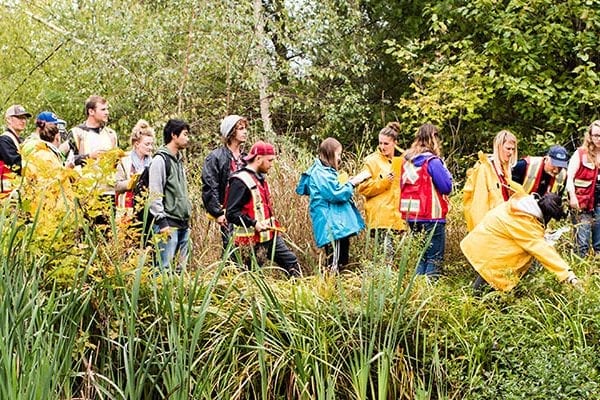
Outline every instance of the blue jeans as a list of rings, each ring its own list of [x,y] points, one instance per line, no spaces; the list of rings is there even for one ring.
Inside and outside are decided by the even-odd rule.
[[[159,262],[158,267],[161,271],[167,271],[170,269],[170,265],[176,254],[178,254],[178,260],[176,270],[177,272],[181,272],[186,266],[189,252],[189,243],[190,229],[188,228],[183,229],[179,228],[170,227],[170,233],[169,238],[165,241],[161,239],[158,243],[159,256],[157,261]],[[154,225],[153,230],[156,235],[159,231],[159,225]]]
[[[426,241],[430,239],[429,245],[425,250],[422,255],[416,270],[416,275],[425,275],[434,278],[441,276],[441,267],[443,260],[445,249],[445,222],[427,222],[409,221],[408,223],[412,232],[423,233]]]
[[[589,253],[590,247],[593,249],[594,253],[600,253],[600,206],[596,206],[593,212],[584,212],[574,213],[573,222],[575,225],[576,245],[576,251],[579,256],[584,257]]]

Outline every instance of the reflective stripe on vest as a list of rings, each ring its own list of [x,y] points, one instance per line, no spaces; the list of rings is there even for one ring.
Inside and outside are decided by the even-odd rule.
[[[578,151],[580,160],[580,164],[579,168],[575,174],[574,179],[575,194],[579,204],[580,209],[588,211],[592,211],[594,208],[594,194],[598,170],[594,163],[588,160],[587,153],[583,148],[579,148]]]
[[[432,157],[429,157],[420,167],[416,167],[412,162],[405,162],[402,167],[401,181],[400,206],[400,211],[404,220],[429,220],[444,219],[448,211],[448,201],[446,197],[442,195],[437,191],[427,170],[428,164]]]
[[[15,186],[13,182],[17,174],[0,159],[0,198],[7,197],[9,193],[13,190]],[[20,151],[20,144],[14,135],[10,131],[6,131],[0,136],[7,136],[11,138],[17,149],[17,151]]]
[[[544,164],[544,157],[527,157],[527,167],[525,177],[522,185],[525,191],[530,194],[537,190],[543,174]],[[563,168],[556,177],[552,177],[548,185],[547,192],[558,193],[564,185],[566,178],[566,170]]]
[[[234,177],[241,180],[246,186],[250,190],[252,207],[245,211],[254,213],[249,216],[257,221],[264,222],[272,226],[276,226],[274,218],[271,216],[267,217],[268,210],[263,200],[259,186],[260,182],[251,174],[245,171],[241,171],[234,175]],[[258,232],[255,231],[254,227],[249,227],[234,225],[233,236],[237,245],[255,243],[262,243],[273,239],[273,231],[269,230]],[[265,197],[269,195],[268,184],[264,182]]]

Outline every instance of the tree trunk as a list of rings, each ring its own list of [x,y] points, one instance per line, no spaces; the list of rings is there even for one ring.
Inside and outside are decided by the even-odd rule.
[[[261,117],[265,134],[269,136],[273,134],[272,123],[271,119],[270,106],[271,97],[268,92],[270,82],[268,76],[268,52],[266,45],[268,38],[265,33],[264,16],[264,12],[261,0],[254,0],[255,32],[258,44],[255,53],[256,57],[255,62],[257,70],[259,94],[260,108]]]

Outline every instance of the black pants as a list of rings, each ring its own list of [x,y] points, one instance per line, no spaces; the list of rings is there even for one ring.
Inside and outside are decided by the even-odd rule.
[[[492,287],[487,283],[489,282],[485,281],[476,271],[476,278],[472,285],[472,288],[475,294],[476,295],[480,295],[492,290]]]
[[[328,268],[333,272],[337,272],[341,270],[348,264],[349,260],[349,250],[350,236],[333,241],[326,245],[325,248],[326,255]]]
[[[299,269],[299,265],[297,257],[287,246],[280,235],[276,235],[275,238],[266,242],[255,244],[252,249],[258,265],[261,266],[266,260],[272,260],[279,266],[291,274],[296,274]],[[252,264],[252,255],[244,254],[240,254],[244,264],[248,268],[250,268]],[[236,249],[236,252],[243,253],[248,250],[248,246],[242,246]]]
[[[223,259],[224,259],[228,258],[229,254],[228,255],[227,250],[230,244],[232,238],[233,226],[230,222],[228,224],[224,226],[220,226],[220,233],[222,241],[222,245],[223,251],[222,255]]]

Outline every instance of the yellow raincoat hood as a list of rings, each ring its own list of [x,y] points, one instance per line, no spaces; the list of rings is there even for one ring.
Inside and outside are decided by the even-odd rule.
[[[463,209],[468,232],[472,231],[475,226],[480,222],[489,210],[504,202],[502,191],[501,183],[496,173],[489,156],[480,151],[478,154],[478,161],[475,166],[467,171],[467,179],[463,191]],[[521,185],[512,181],[509,168],[506,179],[512,192],[525,193]]]

